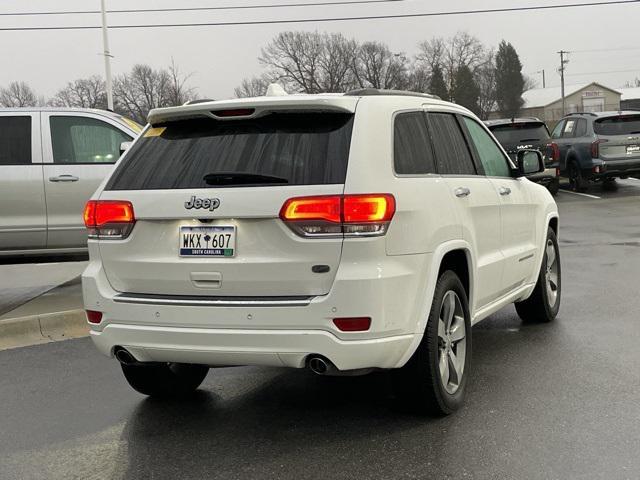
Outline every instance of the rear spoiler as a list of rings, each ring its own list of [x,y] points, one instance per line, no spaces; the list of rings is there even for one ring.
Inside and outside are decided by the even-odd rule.
[[[355,97],[320,95],[309,96],[305,95],[291,95],[286,97],[263,97],[246,100],[238,100],[216,101],[165,108],[159,108],[151,110],[148,116],[148,122],[153,125],[176,121],[205,117],[220,120],[235,120],[255,118],[277,111],[282,112],[310,111],[317,112],[335,112],[354,113],[359,99]]]

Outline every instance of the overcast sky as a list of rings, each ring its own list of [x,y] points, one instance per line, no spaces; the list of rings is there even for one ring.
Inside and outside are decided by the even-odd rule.
[[[204,96],[214,98],[230,97],[242,78],[260,73],[261,68],[257,60],[261,47],[282,30],[313,30],[342,33],[362,41],[375,40],[386,42],[392,50],[413,56],[418,42],[436,36],[450,36],[459,31],[467,31],[488,45],[495,46],[503,38],[515,45],[524,66],[523,72],[541,82],[541,75],[535,71],[546,69],[547,86],[559,85],[557,50],[599,50],[571,54],[567,72],[567,83],[599,82],[615,88],[640,76],[640,49],[637,26],[640,22],[640,3],[634,4],[542,11],[461,16],[274,25],[110,30],[113,74],[127,71],[136,63],[146,63],[156,67],[167,66],[172,56],[183,72],[192,72],[191,84]],[[0,86],[15,80],[25,80],[40,94],[50,96],[67,81],[95,74],[104,75],[101,30],[71,31],[0,31]],[[228,11],[139,14],[110,14],[108,19],[109,24],[263,20],[407,13],[573,3],[581,0],[449,0],[445,2],[406,0],[387,4],[259,9]],[[116,9],[292,3],[292,0],[136,0],[107,0],[107,9]],[[27,11],[99,10],[100,0],[1,0],[0,13]],[[100,25],[100,15],[69,15],[65,16],[26,17],[0,16],[0,27],[59,25]],[[622,72],[616,73],[593,73],[578,75],[587,72]]]

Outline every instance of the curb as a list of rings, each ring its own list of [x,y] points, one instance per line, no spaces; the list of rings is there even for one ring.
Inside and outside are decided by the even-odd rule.
[[[0,350],[9,349],[75,338],[85,337],[89,335],[89,328],[84,310],[71,310],[60,312],[29,316],[0,321]]]

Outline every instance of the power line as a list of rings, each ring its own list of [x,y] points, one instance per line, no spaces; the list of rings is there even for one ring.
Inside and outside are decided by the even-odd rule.
[[[603,74],[624,73],[629,73],[640,72],[640,68],[636,69],[621,70],[609,71],[587,72],[565,74],[565,76],[581,76],[590,75]]]
[[[617,48],[604,48],[600,49],[580,50],[572,50],[571,53],[587,53],[606,52],[623,51],[627,51],[640,50],[640,47],[621,47]]]
[[[111,29],[160,28],[185,27],[224,26],[258,25],[281,24],[336,22],[370,20],[412,18],[480,14],[495,13],[518,12],[527,11],[576,8],[640,3],[640,0],[615,0],[584,3],[545,5],[474,10],[402,14],[375,15],[363,16],[322,18],[310,19],[291,19],[248,21],[214,22],[188,23],[162,24],[129,24],[108,26]],[[1,27],[0,31],[24,31],[47,30],[77,30],[98,29],[102,26],[92,26],[79,25],[73,26],[24,27]]]
[[[180,7],[168,8],[134,9],[110,10],[105,11],[110,14],[129,13],[147,13],[166,12],[199,11],[231,10],[252,9],[262,9],[292,7],[328,6],[339,5],[365,4],[380,3],[403,2],[407,0],[343,0],[345,1],[305,3],[268,4],[256,5],[228,6],[206,7]],[[32,16],[55,15],[95,14],[101,14],[100,10],[92,10],[90,11],[70,11],[54,12],[50,11],[40,12],[22,12],[0,13],[0,16]]]

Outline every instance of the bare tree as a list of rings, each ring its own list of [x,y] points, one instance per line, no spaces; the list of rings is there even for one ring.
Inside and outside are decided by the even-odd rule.
[[[496,107],[496,99],[497,95],[496,88],[496,80],[495,57],[494,51],[487,52],[485,60],[475,72],[476,82],[479,88],[479,95],[478,104],[479,116],[483,119],[487,119],[491,112],[495,111]]]
[[[234,89],[235,97],[252,97],[263,96],[266,92],[269,84],[269,80],[264,74],[263,76],[259,76],[248,78],[243,79],[240,85]]]
[[[446,39],[436,37],[418,44],[419,51],[416,57],[416,62],[419,67],[426,71],[429,76],[437,64],[441,68],[449,91],[454,87],[454,79],[461,67],[466,67],[475,75],[476,71],[486,62],[486,49],[479,39],[466,32],[459,32],[453,37]]]
[[[354,40],[348,39],[341,34],[333,34],[314,32],[283,32],[278,35],[262,50],[259,61],[269,69],[268,74],[270,78],[283,83],[289,90],[307,93],[336,92],[351,89],[357,85],[352,66],[359,45]]]
[[[405,55],[400,53],[393,53],[385,44],[378,42],[365,42],[358,48],[354,59],[353,70],[357,81],[360,87],[368,87],[384,89],[406,89],[409,83],[408,60]]]
[[[38,105],[38,100],[37,96],[31,87],[25,82],[14,81],[10,83],[8,87],[0,89],[0,106],[7,107],[30,107]]]
[[[99,76],[93,76],[88,78],[78,79],[72,82],[68,82],[66,86],[58,91],[54,97],[50,102],[51,106],[64,107],[95,108],[106,109],[107,103],[105,81]]]
[[[117,76],[114,82],[114,101],[116,110],[140,122],[145,123],[148,112],[153,108],[179,105],[193,98],[195,90],[186,86],[189,76],[181,75],[173,60],[170,69],[154,69],[148,65],[140,64],[135,65],[130,73]]]
[[[169,80],[167,96],[167,99],[170,105],[181,105],[188,101],[193,100],[196,95],[196,91],[194,88],[187,86],[187,82],[191,78],[192,74],[184,75],[181,74],[179,68],[175,63],[173,57],[171,60],[171,64],[168,70]]]

